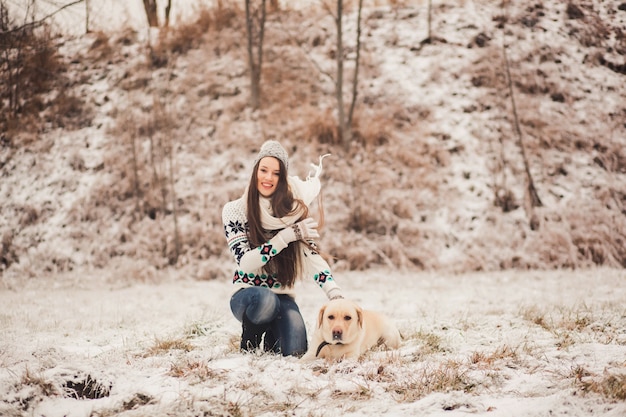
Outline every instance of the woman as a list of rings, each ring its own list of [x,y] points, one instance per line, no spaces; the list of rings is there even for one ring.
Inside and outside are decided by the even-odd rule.
[[[304,181],[287,175],[288,165],[288,154],[277,141],[268,141],[263,144],[254,162],[254,169],[247,189],[242,197],[226,204],[223,209],[222,216],[228,246],[238,266],[232,280],[237,289],[229,302],[234,315],[242,324],[242,335],[240,347],[242,351],[253,351],[260,347],[262,339],[264,350],[289,355],[299,356],[307,351],[307,340],[305,324],[295,300],[294,285],[296,278],[303,276],[311,278],[324,290],[329,299],[342,298],[341,290],[334,280],[328,264],[315,249],[314,239],[319,237],[317,230],[318,224],[309,214],[309,205],[319,194],[321,187],[319,178],[322,168],[322,156],[314,174]]]

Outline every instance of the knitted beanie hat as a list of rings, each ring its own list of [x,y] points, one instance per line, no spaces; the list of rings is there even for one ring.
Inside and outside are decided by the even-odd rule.
[[[280,143],[274,140],[267,140],[262,146],[254,162],[255,167],[262,158],[270,156],[282,161],[284,165],[286,170],[288,170],[288,155],[286,150],[282,147]]]

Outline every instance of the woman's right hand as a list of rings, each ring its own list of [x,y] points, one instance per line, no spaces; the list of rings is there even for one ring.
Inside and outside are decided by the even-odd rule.
[[[302,240],[315,239],[320,237],[318,231],[317,232],[318,222],[314,219],[309,217],[303,220],[292,225],[287,227],[279,232],[278,234],[287,244],[295,241]]]

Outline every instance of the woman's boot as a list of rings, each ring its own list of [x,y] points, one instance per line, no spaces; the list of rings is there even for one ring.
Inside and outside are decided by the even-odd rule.
[[[263,333],[267,330],[267,324],[260,325],[256,324],[249,320],[245,314],[244,314],[242,322],[242,336],[241,341],[240,348],[242,352],[252,352],[259,348],[261,341]]]

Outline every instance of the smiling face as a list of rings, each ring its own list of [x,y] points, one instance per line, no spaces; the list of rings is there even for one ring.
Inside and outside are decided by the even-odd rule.
[[[264,157],[259,162],[257,172],[257,188],[260,194],[264,197],[271,197],[274,193],[278,184],[280,176],[280,165],[278,159],[271,157]]]

